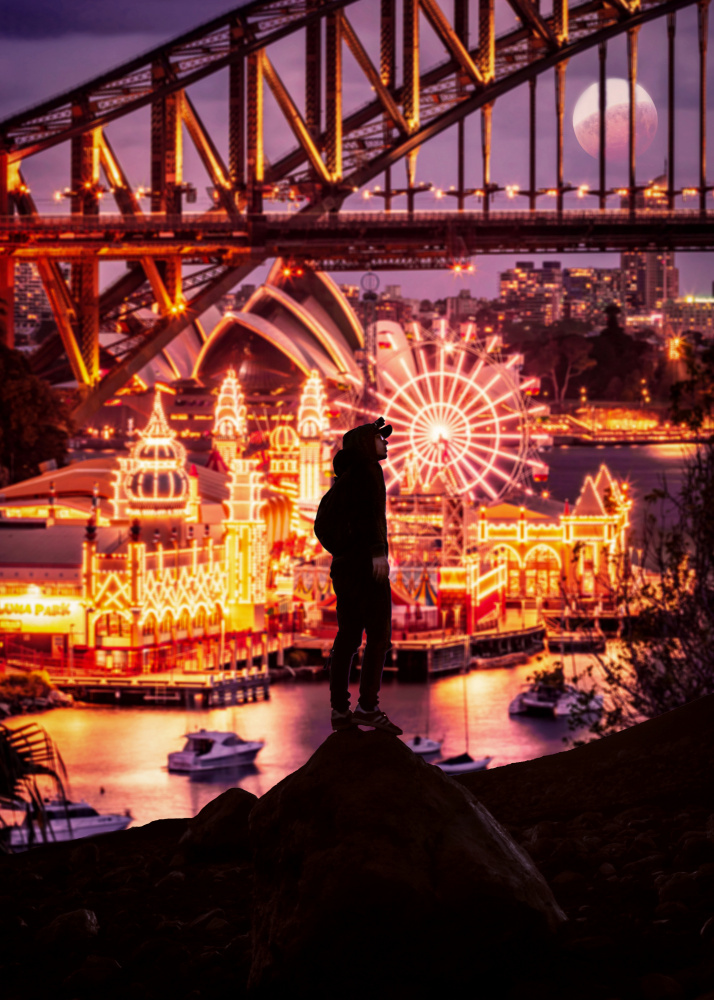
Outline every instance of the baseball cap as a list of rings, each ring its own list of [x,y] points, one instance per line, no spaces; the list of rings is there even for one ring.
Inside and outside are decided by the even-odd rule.
[[[392,425],[386,424],[384,417],[380,417],[374,421],[375,432],[385,439],[389,438],[393,431]]]

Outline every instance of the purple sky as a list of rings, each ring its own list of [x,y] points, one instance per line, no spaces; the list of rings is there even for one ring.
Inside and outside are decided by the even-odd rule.
[[[0,23],[0,118],[34,104],[162,43],[233,6],[224,0],[125,0],[120,4],[106,0],[29,0],[5,6]],[[698,184],[698,61],[696,57],[696,8],[678,14],[677,141],[677,186]],[[652,97],[659,111],[659,129],[651,148],[638,159],[638,181],[645,182],[664,172],[666,151],[666,28],[663,19],[640,30],[639,81]],[[528,144],[526,87],[503,97],[495,106],[492,175],[495,183],[527,185]],[[459,280],[447,272],[383,272],[381,284],[401,284],[404,295],[440,297],[467,287],[475,296],[496,296],[498,274],[517,259],[512,256],[476,257],[476,274]],[[579,95],[597,76],[597,53],[594,49],[569,63],[566,88],[565,182],[597,186],[597,162],[579,147],[572,128],[572,110]],[[149,184],[148,111],[112,123],[107,132],[134,186]],[[26,161],[24,169],[41,212],[59,210],[51,195],[69,182],[69,144]],[[546,188],[555,182],[555,126],[553,73],[541,76],[538,86],[538,185]],[[226,155],[226,74],[217,74],[192,89],[190,94],[220,150]],[[417,179],[445,188],[456,183],[455,134],[447,133],[420,150]],[[678,253],[682,293],[710,294],[714,271],[709,254]],[[301,47],[288,40],[271,52],[271,58],[296,101],[301,104],[303,71]],[[378,63],[377,0],[363,0],[346,11],[374,61]],[[280,114],[266,97],[268,157],[276,158],[295,145]],[[344,99],[347,113],[372,97],[368,85],[346,52]],[[467,184],[475,188],[481,182],[479,114],[467,120]],[[186,136],[184,179],[197,185],[200,208],[208,205],[206,176]],[[422,17],[422,69],[443,59],[443,47]],[[609,43],[608,76],[626,76],[625,37]],[[559,255],[564,265],[618,266],[617,255]],[[498,33],[516,23],[506,0],[496,0]],[[625,164],[611,164],[608,169],[608,183],[615,187],[627,183]],[[429,193],[418,198],[418,207],[426,209],[444,206]],[[393,171],[397,185],[404,184],[404,168],[400,163]],[[356,280],[360,275],[337,274],[337,281]],[[571,204],[595,207],[595,198]],[[504,194],[499,194],[494,207],[506,204]],[[444,0],[441,8],[449,15],[452,5]],[[709,114],[710,148],[714,148]],[[361,197],[353,207],[366,207]],[[526,208],[525,198],[513,206]],[[547,15],[550,4],[544,0],[543,9]],[[476,25],[475,3],[471,24]]]

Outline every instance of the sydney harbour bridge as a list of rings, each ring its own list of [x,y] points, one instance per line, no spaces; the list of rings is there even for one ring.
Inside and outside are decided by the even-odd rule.
[[[5,341],[11,346],[15,261],[36,262],[81,398],[75,416],[82,423],[193,321],[264,262],[274,257],[324,270],[457,268],[482,253],[714,249],[714,212],[707,208],[706,89],[709,0],[552,0],[547,13],[539,0],[497,0],[512,13],[509,29],[498,35],[495,0],[435,0],[261,0],[243,5],[91,81],[0,122],[0,311]],[[652,204],[636,168],[636,96],[639,29],[659,19],[667,38],[666,181]],[[565,181],[564,142],[565,79],[568,63],[592,49],[598,56],[598,185],[577,190]],[[698,48],[687,56],[698,63],[698,182],[686,189],[694,208],[681,207],[675,98],[677,13],[696,7]],[[520,210],[495,208],[496,195],[506,190],[493,168],[493,113],[498,100],[521,87],[528,93],[528,184],[518,189]],[[609,43],[621,37],[626,40],[629,105],[626,185],[608,186],[606,87]],[[426,187],[417,180],[418,153],[450,130],[456,135],[452,185],[438,211],[423,211],[418,200]],[[41,213],[27,178],[29,162],[59,148],[66,152],[70,184],[58,197],[68,199],[68,213]],[[547,187],[537,186],[539,156],[536,86],[546,72],[554,77],[555,131],[554,174]],[[139,188],[112,133],[125,118],[144,109],[142,139],[151,163],[149,189]],[[153,307],[153,323],[125,329],[125,342],[109,368],[100,367],[99,332],[138,303]],[[215,74],[225,79],[222,135],[209,133],[200,113],[201,83]],[[187,137],[200,161],[212,199],[210,211],[194,212],[195,188],[184,175],[184,142]],[[465,126],[471,115],[479,120],[478,184],[473,184],[474,165],[466,150]],[[369,98],[355,107],[346,100],[346,56]],[[356,200],[377,178],[381,211],[360,210]],[[100,284],[100,266],[115,262],[126,265],[109,284]],[[436,41],[441,60],[424,69],[426,36],[433,51]],[[283,67],[286,42],[293,58],[287,75]],[[266,125],[266,96],[277,111]]]

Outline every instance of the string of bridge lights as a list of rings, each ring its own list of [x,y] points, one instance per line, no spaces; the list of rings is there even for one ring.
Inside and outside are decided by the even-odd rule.
[[[503,192],[508,200],[513,200],[520,196],[529,197],[533,195],[554,198],[561,194],[574,193],[580,199],[601,194],[600,190],[586,183],[576,184],[566,183],[561,186],[542,187],[532,191],[517,184],[502,185],[491,183],[485,186],[460,190],[454,185],[445,188],[428,181],[411,187],[387,190],[378,185],[363,190],[360,197],[366,201],[376,198],[389,198],[412,194],[433,193],[434,198],[439,201],[447,197],[471,197],[482,199]],[[53,193],[52,200],[58,202],[78,196],[91,194],[101,201],[108,193],[115,193],[119,186],[108,187],[96,182],[85,182],[81,189],[76,191],[66,187]],[[308,195],[301,192],[298,185],[290,182],[284,186],[269,185],[263,190],[263,197],[272,201],[286,201],[296,203],[308,200]],[[642,193],[645,198],[664,198],[670,195],[668,187],[653,183],[636,185],[633,190],[635,194]],[[671,196],[680,196],[685,200],[698,197],[702,189],[698,186],[686,186],[672,191]],[[629,197],[631,191],[629,187],[621,186],[605,190],[605,196]],[[192,203],[196,202],[196,188],[191,184],[185,184],[180,186],[187,197],[187,202]],[[152,189],[140,186],[132,192],[136,199],[143,200],[152,197]],[[32,190],[24,182],[17,189],[20,194],[29,194]],[[214,203],[218,195],[218,191],[207,188]],[[704,191],[714,196],[714,185],[706,185]],[[353,189],[354,194],[360,189]]]
[[[537,188],[534,193],[529,189],[523,189],[517,184],[500,185],[492,183],[484,187],[459,190],[454,184],[447,189],[426,182],[409,189],[384,190],[378,185],[371,189],[365,189],[361,196],[364,201],[377,197],[394,197],[410,193],[418,194],[429,191],[433,193],[436,200],[442,200],[447,197],[468,197],[483,198],[502,191],[510,201],[520,196],[529,197],[533,194],[537,196],[557,197],[559,193],[567,193],[574,192],[578,198],[600,195],[600,191],[585,183],[577,185],[566,183],[559,187]],[[654,183],[634,186],[634,193],[643,193],[646,198],[666,198],[670,193],[667,187]],[[673,196],[682,196],[684,200],[698,196],[701,189],[695,185],[671,191]],[[631,192],[629,187],[608,188],[603,194],[628,198]],[[714,195],[714,185],[707,185],[704,190]]]

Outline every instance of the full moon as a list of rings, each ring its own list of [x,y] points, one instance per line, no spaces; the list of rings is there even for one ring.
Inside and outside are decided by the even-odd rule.
[[[613,160],[627,160],[629,153],[629,86],[626,79],[612,78],[606,80],[606,157]],[[593,157],[599,157],[599,84],[593,83],[580,95],[573,112],[573,126],[576,137],[582,148]],[[650,146],[657,132],[658,122],[657,110],[650,96],[642,86],[635,84],[635,144],[637,155],[645,152]]]

